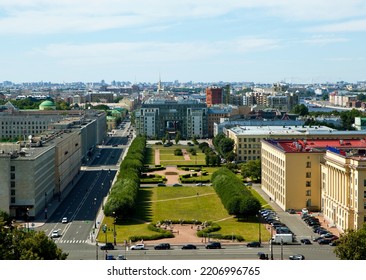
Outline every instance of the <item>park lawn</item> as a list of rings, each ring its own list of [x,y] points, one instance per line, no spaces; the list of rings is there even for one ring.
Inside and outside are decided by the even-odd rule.
[[[144,162],[145,160],[145,164],[150,165],[155,165],[155,151],[150,147],[146,147],[145,157]]]
[[[244,238],[245,242],[258,241],[259,237],[259,228],[257,220],[247,221],[240,221],[234,217],[230,217],[232,218],[221,221],[216,222],[221,226],[221,230],[214,232],[224,235],[240,235]],[[270,232],[266,229],[265,225],[261,224],[261,237],[262,241],[268,241],[270,238]]]

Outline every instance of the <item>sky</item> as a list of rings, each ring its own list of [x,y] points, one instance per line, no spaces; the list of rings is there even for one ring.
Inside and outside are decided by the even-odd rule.
[[[354,82],[366,80],[366,0],[162,0],[0,0],[0,81],[25,82],[94,82],[104,80],[108,83],[112,81],[151,82],[163,81],[196,82],[244,82],[267,83],[283,82],[292,83],[319,83],[343,81]]]

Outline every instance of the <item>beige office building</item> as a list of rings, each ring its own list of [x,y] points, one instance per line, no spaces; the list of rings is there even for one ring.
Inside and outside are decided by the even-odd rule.
[[[250,160],[261,159],[261,140],[266,139],[291,139],[295,140],[300,139],[357,139],[366,138],[366,131],[338,131],[325,126],[291,126],[287,125],[279,126],[238,126],[230,128],[223,128],[223,133],[228,137],[234,140],[234,152],[236,155],[236,162],[246,162]]]
[[[311,211],[321,211],[330,226],[337,227],[341,232],[347,229],[358,229],[366,219],[366,159],[365,155],[366,143],[363,139],[343,139],[339,140],[333,139],[287,140],[269,140],[262,140],[262,190],[270,197],[284,210],[291,209],[299,210],[306,207]]]

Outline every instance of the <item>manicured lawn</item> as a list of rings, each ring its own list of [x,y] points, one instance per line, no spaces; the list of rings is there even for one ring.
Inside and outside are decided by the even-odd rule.
[[[138,235],[151,235],[155,234],[147,229],[147,222],[155,222],[168,219],[171,220],[186,220],[190,221],[194,220],[205,221],[213,221],[219,224],[222,228],[218,233],[229,235],[233,234],[243,236],[246,241],[251,241],[258,240],[258,224],[255,217],[248,221],[239,221],[228,214],[212,187],[186,187],[141,187],[139,191],[138,203],[136,213],[129,219],[123,219],[122,224],[117,224],[116,227],[117,236],[116,237],[117,243],[122,243],[131,236]],[[107,236],[108,242],[113,242],[113,218],[107,216],[103,222],[108,225]],[[262,240],[269,240],[269,234],[262,225]],[[97,239],[101,242],[105,242],[105,234],[101,230]]]

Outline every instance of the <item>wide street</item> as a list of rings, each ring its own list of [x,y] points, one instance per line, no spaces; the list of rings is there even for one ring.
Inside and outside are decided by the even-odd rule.
[[[106,254],[116,256],[123,255],[129,260],[172,260],[245,259],[258,259],[258,251],[267,254],[270,260],[272,255],[274,260],[288,259],[291,254],[304,254],[307,260],[337,260],[333,252],[334,248],[328,245],[320,245],[315,242],[311,245],[274,245],[272,253],[268,241],[263,241],[261,248],[248,248],[245,243],[236,243],[230,242],[222,243],[222,249],[209,250],[204,247],[205,243],[197,244],[197,250],[181,250],[182,244],[171,244],[171,250],[155,250],[151,244],[145,246],[146,250],[130,250],[123,244],[117,244],[114,250],[106,252],[100,249],[101,244],[95,244],[95,227],[100,228],[103,217],[102,212],[104,202],[115,177],[118,166],[129,144],[129,123],[114,134],[104,145],[98,147],[94,155],[86,165],[82,167],[74,186],[61,202],[53,202],[55,210],[49,216],[46,223],[36,230],[44,230],[49,237],[54,230],[59,230],[60,238],[54,238],[55,243],[65,252],[69,253],[68,260],[104,260]],[[297,215],[291,215],[286,212],[276,209],[281,220],[291,228],[298,237],[312,237],[313,233]],[[68,223],[61,223],[63,217],[68,217]],[[253,186],[260,192],[259,186]],[[156,244],[160,243],[157,239]]]

